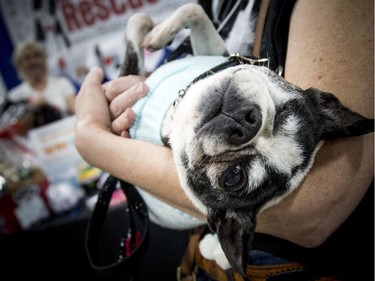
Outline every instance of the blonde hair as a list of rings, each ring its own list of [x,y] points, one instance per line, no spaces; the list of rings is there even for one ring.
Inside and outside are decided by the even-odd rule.
[[[25,55],[31,51],[41,55],[44,59],[46,59],[46,55],[45,51],[43,47],[39,42],[32,40],[29,39],[17,45],[14,52],[13,53],[12,59],[13,63],[17,69],[18,73],[18,74],[22,79],[26,79],[20,68],[20,64],[21,62],[25,57]]]

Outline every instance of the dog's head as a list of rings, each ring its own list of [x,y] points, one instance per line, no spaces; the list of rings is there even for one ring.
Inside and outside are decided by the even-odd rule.
[[[231,265],[238,271],[243,273],[256,224],[256,216],[261,210],[278,202],[299,185],[311,166],[316,152],[322,140],[364,134],[373,131],[373,120],[368,119],[344,107],[334,95],[314,89],[303,90],[289,83],[265,67],[245,65],[228,68],[196,82],[189,86],[174,112],[174,124],[169,138],[182,185],[188,195],[200,210],[207,213],[209,227],[217,233],[222,247]]]

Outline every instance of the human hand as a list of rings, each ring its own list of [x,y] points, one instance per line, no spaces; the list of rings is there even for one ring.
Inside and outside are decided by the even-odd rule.
[[[108,106],[107,100],[104,94],[104,89],[101,84],[103,79],[103,71],[99,67],[95,67],[88,73],[83,82],[79,92],[75,100],[75,113],[77,120],[77,125],[83,129],[88,125],[98,126],[107,130],[107,131],[111,131],[111,118]]]
[[[130,75],[128,76],[121,77],[104,84],[103,87],[105,90],[105,96],[109,102],[109,109],[112,120],[111,128],[114,133],[122,136],[123,137],[129,137],[129,129],[132,125],[135,119],[135,114],[131,107],[133,105],[140,99],[146,95],[148,91],[147,85],[143,82],[144,78],[140,76]]]

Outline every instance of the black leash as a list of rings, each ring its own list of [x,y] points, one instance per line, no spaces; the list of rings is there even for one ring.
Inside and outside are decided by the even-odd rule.
[[[133,276],[132,270],[135,263],[139,258],[146,246],[149,227],[149,221],[147,207],[143,199],[134,186],[124,181],[118,179],[110,175],[103,186],[98,193],[98,199],[88,225],[86,236],[86,251],[92,268],[100,272],[113,277],[120,277],[124,280],[132,280]],[[100,243],[102,239],[102,234],[105,221],[108,211],[111,198],[113,193],[119,184],[126,197],[126,212],[128,220],[128,228],[122,239],[119,242],[119,251],[117,259],[110,263],[103,262],[103,256],[99,248]]]

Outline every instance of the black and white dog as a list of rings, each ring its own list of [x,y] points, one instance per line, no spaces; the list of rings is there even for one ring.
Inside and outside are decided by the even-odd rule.
[[[373,119],[366,118],[342,105],[334,95],[312,88],[305,90],[289,83],[266,67],[243,63],[246,59],[232,57],[228,62],[205,73],[187,85],[178,98],[178,103],[171,107],[170,113],[166,115],[162,131],[163,137],[172,149],[181,184],[187,195],[201,212],[206,213],[209,226],[217,234],[222,248],[230,264],[234,269],[243,274],[256,225],[257,214],[266,208],[277,203],[299,186],[311,167],[316,153],[324,140],[365,134],[373,131]],[[227,52],[223,41],[201,7],[195,4],[188,4],[178,9],[168,18],[160,24],[155,26],[150,17],[143,14],[136,14],[129,20],[127,28],[127,46],[126,55],[121,74],[143,74],[143,49],[159,49],[170,43],[178,31],[184,28],[190,28],[190,35],[194,56],[228,56]],[[170,89],[176,93],[181,89]]]

